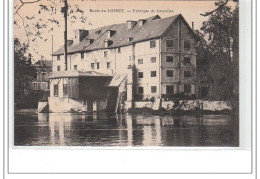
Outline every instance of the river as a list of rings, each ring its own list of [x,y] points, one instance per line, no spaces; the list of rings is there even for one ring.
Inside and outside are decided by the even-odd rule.
[[[238,120],[233,119],[230,115],[206,115],[200,116],[192,115],[170,116],[144,115],[129,115],[131,114],[118,115],[105,113],[84,115],[71,113],[54,113],[46,114],[16,113],[14,121],[14,145],[17,146],[181,146],[192,146],[196,147],[205,146],[239,146],[238,133]]]

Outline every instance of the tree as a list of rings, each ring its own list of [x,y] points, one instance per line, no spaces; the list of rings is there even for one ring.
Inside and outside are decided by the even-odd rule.
[[[199,43],[203,44],[204,55],[207,53],[206,57],[200,56],[200,58],[210,58],[208,67],[200,71],[206,73],[208,77],[208,81],[210,84],[210,88],[208,98],[215,100],[224,100],[233,102],[238,100],[238,76],[239,72],[238,65],[238,25],[238,2],[234,11],[229,7],[225,5],[210,14],[209,15],[209,20],[204,22],[201,28],[204,39],[200,40]]]
[[[217,8],[211,11],[207,12],[203,14],[200,15],[204,16],[208,16],[219,10],[223,8],[227,5],[230,0],[220,0],[217,2],[215,2],[215,6],[217,6]],[[239,0],[231,0],[234,2],[239,2]]]
[[[38,46],[39,41],[48,41],[48,38],[46,38],[46,34],[53,32],[55,28],[60,28],[63,23],[67,26],[66,22],[67,18],[71,25],[78,22],[85,24],[88,18],[84,15],[84,11],[76,4],[72,0],[69,5],[66,0],[16,0],[14,10],[14,23],[15,27],[19,29],[24,30],[26,35],[27,39],[26,43],[29,44],[32,49],[38,53],[35,47],[39,47]],[[22,16],[21,12],[24,7],[34,4],[36,5],[32,6],[37,9],[37,13],[30,16]],[[66,42],[67,38],[65,35],[64,39]],[[93,25],[90,22],[89,25]],[[88,0],[81,0],[86,1]]]
[[[28,44],[23,43],[23,44],[20,42],[18,38],[15,38],[14,41],[14,71],[15,91],[15,99],[17,99],[21,94],[21,90],[22,90],[24,85],[36,78],[36,70],[34,66],[32,64],[31,54],[26,52],[28,51]]]

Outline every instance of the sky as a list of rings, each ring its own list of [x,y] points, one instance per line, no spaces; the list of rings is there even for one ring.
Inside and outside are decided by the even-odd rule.
[[[104,1],[95,0],[97,1],[87,0],[68,0],[68,4],[73,7],[79,6],[84,12],[84,17],[88,17],[86,23],[81,23],[79,20],[72,24],[70,20],[68,22],[68,39],[72,38],[72,33],[74,29],[84,29],[86,30],[101,27],[107,25],[117,24],[126,22],[128,20],[136,20],[153,16],[158,15],[162,18],[176,15],[181,13],[191,27],[192,22],[194,22],[194,29],[200,29],[203,22],[207,20],[208,17],[201,16],[200,14],[210,11],[216,8],[213,1],[146,1],[110,1],[102,0]],[[53,36],[53,50],[56,51],[63,45],[64,19],[60,12],[56,14],[52,14],[48,12],[41,12],[39,15],[39,5],[43,4],[50,8],[50,3],[46,0],[36,3],[23,5],[21,9],[18,12],[20,16],[16,14],[14,16],[14,20],[17,20],[18,24],[14,26],[14,36],[19,38],[21,42],[25,42],[29,39],[26,38],[26,33],[22,22],[29,27],[31,26],[33,22],[45,22],[49,19],[55,19],[59,21],[59,27],[51,23],[47,23],[47,30],[42,33],[43,40],[37,38],[37,42],[30,42],[29,52],[33,55],[34,62],[39,60],[42,54],[47,60],[51,60],[52,48],[52,34]],[[58,9],[63,6],[62,0],[52,0],[57,8]],[[19,0],[14,0],[14,12],[21,5]],[[230,2],[229,5],[234,7],[234,3]],[[53,27],[53,31],[47,32],[52,27]],[[32,0],[24,0],[23,2],[30,1]],[[31,18],[34,17],[31,21],[27,17]],[[80,17],[79,13],[75,16]],[[21,16],[23,20],[21,20]],[[31,30],[27,30],[27,32]]]

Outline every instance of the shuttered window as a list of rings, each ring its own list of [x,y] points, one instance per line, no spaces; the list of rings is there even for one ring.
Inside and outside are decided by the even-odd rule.
[[[151,57],[151,63],[156,63],[156,57]]]
[[[166,93],[169,94],[173,94],[174,92],[174,86],[172,85],[167,85],[166,88]]]
[[[81,52],[81,59],[84,59],[84,52]]]
[[[138,59],[138,64],[143,64],[143,59]]]
[[[155,86],[151,86],[151,93],[156,93],[157,91],[157,87]]]
[[[63,94],[64,96],[68,96],[68,84],[64,84],[63,87]]]
[[[143,94],[143,91],[144,93],[143,87],[138,87],[138,92],[139,94]]]
[[[191,72],[189,71],[184,71],[184,77],[191,77]]]
[[[151,77],[156,77],[156,71],[151,71]]]
[[[184,50],[190,50],[191,49],[191,45],[190,41],[186,41],[188,40],[184,41]]]
[[[138,78],[143,78],[143,72],[138,72]]]
[[[184,64],[186,65],[190,64],[190,57],[184,57]]]
[[[58,97],[58,84],[55,84],[54,87],[54,96],[57,97]]]
[[[173,62],[173,56],[166,56],[166,62]]]
[[[157,41],[153,40],[151,41],[150,42],[150,48],[155,48],[156,46],[156,42]]]
[[[174,46],[173,40],[166,40],[166,47],[169,48],[173,48]]]
[[[191,91],[191,85],[187,84],[184,84],[184,92],[186,93],[190,93]]]
[[[173,77],[173,70],[166,70],[166,76],[169,77]]]

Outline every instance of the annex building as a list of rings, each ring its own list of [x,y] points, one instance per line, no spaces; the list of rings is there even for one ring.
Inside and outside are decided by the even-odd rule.
[[[124,23],[111,25],[89,30],[74,30],[74,36],[72,40],[68,40],[67,46],[68,50],[67,63],[65,63],[64,56],[64,48],[62,47],[54,53],[53,72],[50,76],[50,89],[49,106],[50,112],[82,111],[105,110],[113,110],[117,109],[119,103],[125,101],[129,102],[158,99],[165,100],[176,98],[191,98],[195,97],[196,91],[194,80],[196,65],[196,55],[194,47],[194,34],[192,29],[185,20],[181,14],[174,16],[161,19],[158,15],[144,19],[139,19],[138,21],[130,20]]]

